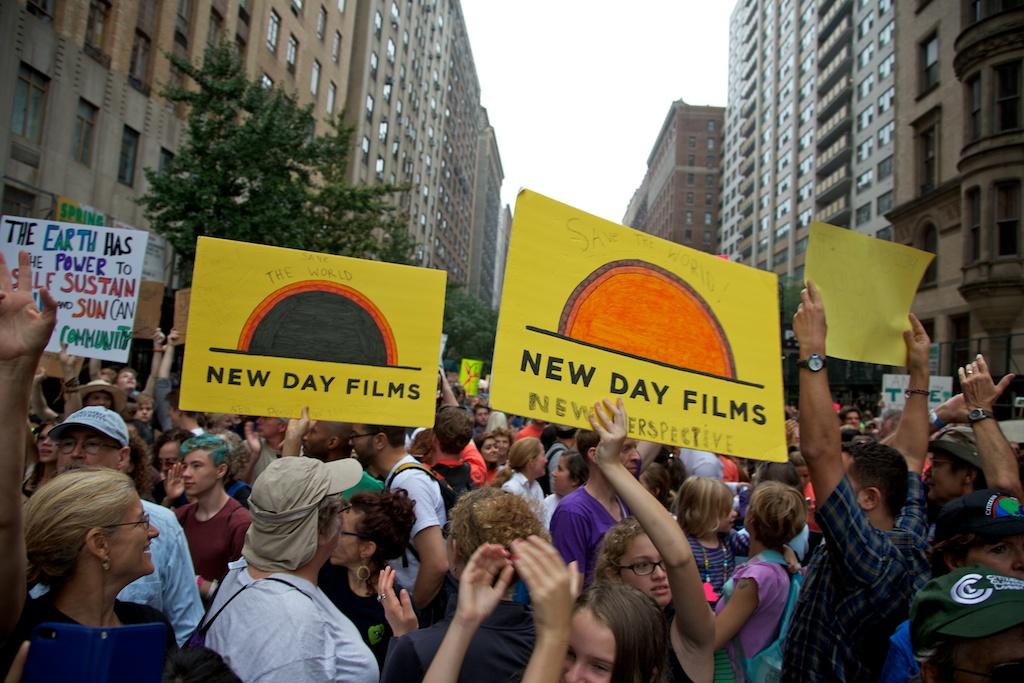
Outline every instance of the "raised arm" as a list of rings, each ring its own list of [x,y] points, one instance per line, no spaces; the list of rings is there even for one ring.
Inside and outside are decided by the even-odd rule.
[[[152,340],[153,341],[151,364],[146,383],[141,393],[153,397],[155,394],[155,390],[157,378],[161,364],[166,342],[166,337],[160,328],[155,328]]]
[[[1022,488],[1017,460],[1012,447],[1006,439],[993,416],[972,421],[971,425],[988,487],[1022,498]],[[975,361],[966,366],[959,368],[958,372],[963,394],[968,410],[982,410],[991,416],[998,393],[998,386],[993,383],[987,363],[982,355],[978,354]],[[1014,375],[1007,375],[1012,381]]]
[[[44,309],[39,311],[32,297],[31,265],[28,253],[19,253],[17,289],[13,289],[11,274],[0,252],[0,415],[4,416],[5,428],[0,431],[0,546],[7,556],[0,564],[0,636],[6,638],[12,631],[21,614],[26,595],[26,564],[24,538],[22,528],[22,498],[20,490],[23,472],[29,403],[33,378],[56,321],[56,303],[47,289],[39,290]]]
[[[281,456],[299,456],[301,453],[301,447],[304,436],[308,433],[311,426],[311,422],[308,411],[308,407],[303,407],[301,413],[301,417],[297,419],[293,418],[289,420],[284,439],[281,446]]]
[[[452,390],[446,374],[443,368],[439,368],[439,380],[441,392],[441,407],[449,406],[460,407],[459,403]]]
[[[43,421],[52,421],[59,417],[59,416],[47,403],[42,390],[42,383],[46,376],[45,370],[41,367],[36,370],[33,380],[30,403],[30,413]]]
[[[799,371],[799,425],[801,452],[809,469],[816,500],[823,502],[828,499],[844,475],[844,468],[842,460],[840,432],[837,417],[832,407],[832,399],[829,387],[827,371],[824,367],[816,371],[802,366]],[[812,281],[808,280],[806,288],[801,291],[801,302],[794,317],[793,326],[800,347],[799,358],[806,362],[814,353],[824,359],[826,354],[826,337],[827,327],[824,307],[820,294]]]
[[[435,525],[422,529],[413,540],[413,545],[420,559],[420,565],[412,592],[414,604],[421,610],[431,603],[443,586],[445,576],[448,570],[448,564],[445,543],[440,526]]]
[[[590,419],[593,428],[600,436],[596,459],[599,468],[618,495],[630,509],[661,555],[669,580],[676,614],[672,623],[672,643],[680,662],[685,663],[688,675],[695,680],[710,680],[713,669],[714,619],[708,606],[692,550],[680,527],[666,510],[621,463],[620,454],[626,435],[627,417],[621,399],[615,405],[606,399],[597,405]]]
[[[507,551],[498,544],[484,544],[477,548],[466,565],[459,582],[458,603],[454,617],[435,656],[423,680],[424,683],[448,683],[459,680],[464,658],[473,637],[482,623],[494,610],[507,592],[515,571]],[[484,678],[487,672],[473,672],[472,678]]]
[[[63,412],[65,416],[77,411],[82,407],[79,389],[79,376],[80,372],[79,357],[69,354],[67,350],[67,344],[62,343],[59,358],[63,376]]]
[[[928,408],[929,366],[929,353],[930,339],[917,317],[910,313],[911,330],[904,332],[904,339],[907,349],[907,366],[910,376],[905,405],[897,429],[884,442],[900,452],[906,460],[910,470],[918,474],[922,472],[927,453],[927,447],[929,431]]]

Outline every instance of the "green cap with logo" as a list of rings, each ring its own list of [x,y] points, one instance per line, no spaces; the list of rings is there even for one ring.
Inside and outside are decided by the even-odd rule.
[[[990,636],[1024,623],[1024,580],[999,574],[983,566],[977,565],[959,569],[949,574],[931,580],[917,593],[911,606],[910,617],[911,637],[915,652],[919,654],[936,646],[942,637],[979,638]]]

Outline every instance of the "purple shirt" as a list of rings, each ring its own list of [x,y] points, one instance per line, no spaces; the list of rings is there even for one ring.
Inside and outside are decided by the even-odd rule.
[[[550,530],[554,547],[558,549],[566,563],[577,560],[579,570],[584,574],[584,588],[592,582],[598,547],[605,534],[616,522],[604,507],[581,486],[563,498],[558,505],[551,520]],[[619,501],[622,517],[627,517],[630,513],[623,503]]]
[[[789,594],[790,586],[790,579],[787,569],[783,566],[775,563],[753,560],[739,566],[734,573],[731,580],[735,586],[741,579],[750,579],[756,583],[758,594],[758,606],[738,633],[738,637],[746,658],[750,658],[772,643],[776,637]],[[731,641],[728,646],[731,659],[738,661]],[[720,601],[716,608],[716,613],[721,613],[727,601]]]

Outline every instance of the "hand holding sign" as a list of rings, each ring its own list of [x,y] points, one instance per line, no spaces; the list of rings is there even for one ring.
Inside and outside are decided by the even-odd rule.
[[[17,289],[12,288],[12,279],[5,260],[0,252],[0,360],[12,360],[24,356],[39,355],[49,339],[56,322],[57,303],[46,288],[39,291],[44,305],[43,312],[38,309],[32,297],[32,270],[28,252],[21,251],[19,255],[17,278]]]

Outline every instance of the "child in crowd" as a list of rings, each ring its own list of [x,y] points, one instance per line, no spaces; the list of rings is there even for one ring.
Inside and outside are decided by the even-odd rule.
[[[725,586],[723,599],[716,605],[715,638],[716,660],[715,681],[746,681],[748,660],[780,637],[779,628],[790,593],[790,576],[783,554],[785,544],[800,532],[806,521],[806,511],[803,499],[797,488],[777,481],[767,481],[754,488],[746,518],[746,526],[749,536],[750,561],[740,565]],[[728,659],[717,654],[727,647]]]
[[[735,556],[747,556],[749,537],[731,528],[736,515],[733,505],[733,495],[725,484],[719,480],[702,477],[691,477],[681,486],[677,496],[677,519],[692,548],[704,586],[705,596],[712,606],[717,604],[725,584],[732,575],[735,568]]]

